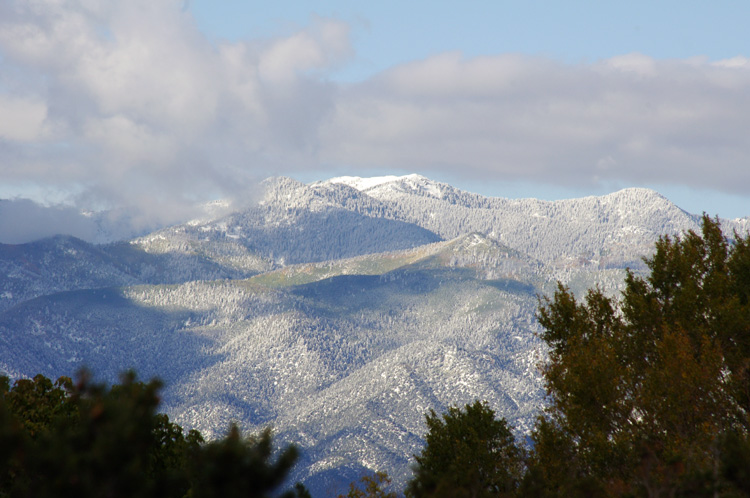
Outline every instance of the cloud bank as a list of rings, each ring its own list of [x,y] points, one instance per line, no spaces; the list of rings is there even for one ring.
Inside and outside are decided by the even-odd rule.
[[[135,204],[166,217],[201,198],[241,191],[260,177],[307,165],[315,153],[317,128],[332,107],[334,88],[321,75],[349,56],[348,27],[338,21],[317,19],[307,28],[283,38],[233,43],[211,43],[198,29],[180,2],[168,0],[11,0],[0,4],[0,177],[5,185],[41,184],[46,188],[76,192],[75,202],[97,205]]]
[[[540,57],[513,54],[468,58],[455,51],[397,66],[357,83],[337,83],[329,76],[354,56],[349,26],[339,20],[314,18],[306,28],[275,38],[234,42],[210,39],[198,30],[189,10],[178,0],[9,0],[0,4],[0,180],[5,186],[37,184],[42,189],[72,192],[70,201],[82,206],[137,206],[145,223],[178,220],[194,202],[212,197],[243,195],[258,179],[271,175],[337,169],[356,175],[359,170],[391,172],[394,168],[427,174],[459,173],[469,179],[507,179],[579,186],[608,184],[673,184],[743,194],[750,183],[750,144],[745,135],[750,126],[750,62],[743,57],[718,62],[705,59],[657,60],[634,53],[592,63],[568,64]]]
[[[383,164],[431,170],[456,171],[478,178],[500,178],[550,182],[567,185],[596,185],[603,182],[636,183],[672,183],[745,194],[750,181],[750,146],[744,136],[750,124],[750,65],[745,58],[713,63],[703,59],[658,61],[636,53],[589,64],[569,65],[542,58],[514,55],[465,59],[457,51],[397,67],[340,93],[335,114],[321,130],[322,155],[329,161],[374,167]]]

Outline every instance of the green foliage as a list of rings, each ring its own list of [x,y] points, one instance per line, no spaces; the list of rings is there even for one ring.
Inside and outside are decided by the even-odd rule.
[[[425,436],[426,444],[420,455],[415,455],[414,477],[408,484],[407,495],[415,498],[428,496],[433,497],[454,497],[511,496],[517,487],[522,471],[522,452],[516,445],[511,431],[504,419],[495,419],[494,412],[484,403],[478,401],[462,409],[452,406],[441,418],[432,410],[425,416],[429,432]]]
[[[517,496],[530,497],[581,497],[592,498],[606,495],[600,482],[595,477],[588,474],[580,464],[580,460],[576,454],[577,448],[573,442],[569,433],[560,429],[548,418],[540,417],[532,437],[532,449],[526,462],[527,467]]]
[[[161,385],[157,380],[142,384],[131,371],[123,376],[121,384],[108,388],[103,384],[92,383],[87,373],[82,373],[76,384],[64,376],[54,384],[43,376],[18,380],[11,389],[4,389],[0,408],[12,449],[10,456],[3,455],[6,464],[0,491],[12,496],[184,496],[189,484],[184,468],[188,448],[197,447],[202,440],[198,433],[192,431],[186,439],[181,428],[169,422],[167,416],[154,414],[159,401],[157,392]]]
[[[271,432],[266,429],[260,436],[243,439],[237,427],[232,425],[228,435],[224,439],[208,443],[193,455],[191,466],[192,473],[196,476],[190,496],[196,498],[230,498],[234,497],[253,498],[265,497],[282,483],[298,456],[296,448],[288,447],[272,462],[273,450]],[[291,491],[281,496],[295,496]]]
[[[739,236],[733,246],[724,237],[717,221],[704,216],[701,236],[691,231],[683,237],[659,239],[654,256],[646,260],[651,275],[644,279],[629,273],[621,302],[605,296],[599,288],[589,292],[581,303],[561,284],[553,298],[540,303],[539,320],[544,329],[542,337],[551,349],[543,372],[551,404],[540,420],[533,437],[535,443],[524,485],[530,496],[614,496],[711,495],[725,493],[730,497],[737,487],[719,473],[723,452],[728,450],[721,435],[733,430],[745,435],[750,427],[750,304],[750,241]],[[566,464],[558,462],[562,454]]]
[[[53,423],[58,419],[77,416],[78,408],[69,397],[69,393],[72,389],[72,381],[66,377],[61,377],[53,384],[51,380],[41,375],[37,375],[32,379],[21,379],[15,382],[11,389],[8,377],[0,377],[0,496],[10,489],[24,489],[29,483],[31,477],[27,469],[29,455],[29,448],[38,444],[45,434],[53,429]]]
[[[53,419],[60,417],[71,416],[75,414],[77,410],[76,406],[69,398],[68,394],[73,388],[72,380],[67,377],[61,377],[53,384],[51,380],[41,375],[37,375],[32,379],[20,379],[14,385],[12,390],[8,387],[7,377],[0,389],[9,410],[14,413],[23,414],[22,425],[30,437],[35,438],[39,433],[48,429]]]
[[[396,492],[386,492],[383,488],[391,484],[391,480],[386,472],[376,472],[376,474],[363,476],[360,480],[361,488],[354,482],[351,482],[349,492],[345,495],[338,495],[338,498],[397,498]]]
[[[111,387],[91,382],[90,376],[84,371],[76,383],[64,377],[53,383],[42,375],[17,381],[11,389],[7,378],[0,378],[0,497],[52,497],[67,496],[90,497],[184,497],[237,496],[264,497],[280,485],[297,457],[296,448],[290,447],[283,451],[275,462],[271,462],[272,446],[269,430],[256,438],[241,439],[235,426],[225,439],[205,444],[200,433],[195,431],[184,432],[180,426],[169,421],[166,415],[158,413],[160,381],[138,382],[133,372],[125,373],[120,384]],[[281,496],[310,497],[302,485],[298,485],[295,492],[289,492]]]
[[[744,496],[750,496],[750,439],[748,434],[741,434],[737,432],[730,432],[725,435],[721,444],[722,476],[730,483]]]

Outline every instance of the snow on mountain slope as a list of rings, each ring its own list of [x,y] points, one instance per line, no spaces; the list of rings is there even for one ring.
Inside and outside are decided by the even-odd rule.
[[[409,268],[459,268],[470,270],[475,278],[486,280],[512,278],[517,280],[550,281],[551,275],[545,275],[546,270],[541,263],[478,233],[472,233],[452,240],[423,245],[413,249],[360,256],[339,260],[291,265],[253,277],[248,281],[257,284],[276,287],[304,284],[343,275],[381,275],[398,269]]]
[[[604,196],[555,201],[491,198],[463,191],[418,175],[368,178],[342,177],[307,185],[288,178],[269,179],[264,184],[264,193],[260,201],[243,210],[215,220],[179,225],[138,239],[134,242],[147,251],[192,251],[206,258],[247,271],[257,272],[296,263],[317,262],[409,248],[474,232],[483,233],[503,244],[553,266],[564,280],[569,271],[582,267],[601,269],[643,268],[641,258],[649,253],[659,236],[680,234],[687,230],[699,228],[699,217],[685,212],[656,192],[646,189],[627,189]],[[728,235],[737,227],[744,233],[750,226],[748,220],[724,221]]]
[[[345,185],[336,185],[323,189],[316,189],[287,178],[267,180],[265,194],[262,200],[242,211],[205,223],[194,223],[168,228],[134,241],[146,251],[154,251],[164,245],[169,251],[178,250],[185,251],[200,246],[202,255],[210,259],[221,259],[217,252],[231,244],[235,246],[234,253],[241,253],[270,262],[270,267],[296,263],[322,261],[410,248],[440,240],[438,236],[425,229],[410,223],[383,216],[386,209],[380,202]]]
[[[349,182],[362,188],[362,192],[390,206],[390,215],[398,219],[413,223],[432,231],[444,238],[451,238],[473,231],[484,233],[507,245],[560,268],[577,265],[592,265],[603,268],[614,268],[641,265],[640,258],[648,252],[660,235],[681,233],[698,227],[699,217],[685,212],[656,192],[646,189],[628,189],[605,196],[555,201],[490,198],[462,191],[451,186],[416,175],[387,179],[383,178],[371,185],[363,181]]]
[[[29,243],[16,245],[0,244],[0,311],[27,300],[42,296],[65,291],[102,288],[145,283],[178,283],[194,280],[206,280],[248,277],[270,268],[271,264],[257,257],[237,251],[230,253],[225,245],[211,247],[211,257],[206,257],[201,251],[200,243],[184,243],[181,247],[172,239],[171,247],[157,235],[146,245],[150,251],[143,251],[139,244],[118,243],[101,246],[97,246],[69,236],[58,236]]]
[[[346,176],[333,178],[323,182],[316,182],[319,184],[344,184],[366,193],[382,187],[384,187],[378,190],[393,190],[402,192],[417,191],[430,194],[439,198],[441,197],[441,186],[447,186],[447,184],[441,184],[430,180],[420,175],[414,174],[400,176],[392,176],[394,175],[367,178]]]
[[[538,294],[549,293],[558,278],[579,294],[597,283],[613,295],[621,288],[625,266],[639,267],[659,236],[698,228],[699,217],[684,212],[659,194],[645,189],[628,189],[605,196],[557,201],[487,198],[418,176],[366,178],[343,177],[307,185],[284,177],[265,181],[263,195],[240,211],[169,227],[121,244],[97,246],[66,237],[23,246],[0,246],[0,370],[15,376],[71,374],[85,364],[102,377],[114,381],[120,371],[134,366],[143,377],[158,376],[166,382],[163,408],[183,426],[199,428],[209,436],[221,434],[234,419],[247,431],[274,425],[281,441],[298,443],[304,457],[293,478],[305,480],[319,495],[336,488],[341,492],[366,470],[386,470],[403,486],[411,457],[422,443],[424,411],[484,398],[522,434],[530,427],[543,395],[536,366],[542,355],[535,316]],[[729,235],[734,227],[745,234],[750,218],[723,224]]]
[[[444,410],[448,405],[486,399],[522,431],[528,429],[543,395],[535,367],[538,344],[531,315],[536,304],[534,283],[520,280],[515,288],[503,281],[476,279],[475,259],[507,259],[508,250],[473,235],[442,244],[440,248],[394,270],[370,275],[344,275],[289,287],[267,287],[252,281],[191,282],[168,286],[146,286],[61,293],[28,301],[0,314],[0,368],[23,376],[38,372],[51,376],[73,373],[81,364],[112,380],[125,368],[135,367],[144,376],[157,375],[165,380],[164,407],[177,422],[214,436],[222,433],[233,419],[251,431],[273,423],[282,441],[299,443],[304,456],[296,475],[318,489],[351,481],[346,469],[386,469],[403,484],[408,474],[408,462],[421,441],[423,413],[429,408]],[[459,259],[440,259],[448,252]]]
[[[99,248],[74,237],[65,236],[58,236],[30,243],[14,245],[0,243],[0,312],[16,304],[38,296],[66,290],[103,287],[115,285],[131,285],[141,281],[122,263]]]
[[[391,175],[386,176],[364,178],[360,177],[346,176],[338,177],[330,179],[321,183],[342,184],[350,186],[360,191],[365,191],[369,189],[385,183],[389,183],[401,180],[406,177],[402,177]]]

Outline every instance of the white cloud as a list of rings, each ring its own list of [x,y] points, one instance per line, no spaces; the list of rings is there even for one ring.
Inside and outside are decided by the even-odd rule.
[[[642,54],[636,53],[632,53],[613,57],[602,62],[603,66],[625,72],[634,73],[646,77],[653,77],[657,75],[656,60]]]
[[[656,60],[641,54],[627,54],[593,63],[568,64],[544,58],[513,54],[468,58],[455,51],[400,65],[359,83],[336,84],[327,77],[353,56],[348,25],[337,20],[313,18],[309,26],[285,37],[235,42],[211,41],[199,32],[189,10],[179,0],[7,0],[0,3],[0,179],[6,184],[38,184],[44,189],[75,191],[79,202],[140,205],[145,220],[168,221],[205,194],[228,195],[244,190],[259,177],[316,168],[377,171],[410,170],[425,174],[446,172],[472,179],[510,179],[578,186],[608,184],[675,184],[744,194],[750,179],[750,145],[745,136],[750,124],[750,65],[744,57],[712,62],[706,59]]]
[[[43,138],[45,120],[47,115],[47,107],[43,101],[11,97],[0,95],[0,114],[3,118],[0,121],[0,139],[19,142],[28,142],[41,139]]]
[[[323,74],[350,56],[347,25],[336,20],[314,19],[309,27],[287,37],[231,43],[212,43],[198,31],[189,12],[175,0],[10,0],[0,5],[0,112],[0,138],[6,142],[0,153],[0,176],[8,181],[47,183],[63,188],[65,184],[86,186],[85,199],[121,203],[152,194],[177,204],[199,198],[204,192],[219,193],[244,188],[259,177],[277,172],[274,166],[284,164],[292,167],[309,164],[320,120],[331,110],[334,87],[324,80]]]
[[[367,82],[346,89],[337,101],[336,112],[321,130],[321,157],[326,161],[370,168],[385,165],[423,171],[442,170],[477,178],[518,179],[573,185],[594,185],[602,182],[639,183],[675,183],[743,193],[750,182],[750,170],[747,166],[750,148],[743,131],[750,128],[750,67],[735,62],[718,65],[702,59],[658,61],[637,53],[589,64],[564,64],[541,58],[512,55],[464,59],[457,53],[448,53],[394,68]]]
[[[734,68],[743,67],[750,65],[750,59],[742,56],[737,56],[732,58],[720,60],[713,63],[713,65],[720,67]]]
[[[0,243],[11,244],[23,243],[60,232],[88,240],[94,240],[96,236],[96,227],[92,220],[88,219],[80,214],[79,210],[69,206],[45,207],[28,200],[1,200],[0,205]]]
[[[258,71],[262,79],[275,84],[293,84],[300,73],[310,70],[329,68],[350,54],[350,49],[348,41],[348,28],[345,24],[316,19],[310,30],[297,33],[289,37],[269,44],[266,50],[259,57]]]

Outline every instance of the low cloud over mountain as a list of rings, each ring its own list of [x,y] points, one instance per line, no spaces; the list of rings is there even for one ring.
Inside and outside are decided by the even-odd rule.
[[[198,29],[188,5],[172,0],[151,1],[67,2],[11,0],[0,5],[0,169],[4,196],[24,196],[30,185],[69,193],[69,201],[79,206],[135,207],[144,218],[167,218],[199,200],[240,195],[266,175],[342,170],[348,173],[408,170],[434,176],[459,174],[467,180],[515,180],[571,186],[671,184],[744,195],[750,176],[746,163],[750,146],[743,133],[750,126],[750,65],[745,57],[716,61],[706,59],[660,60],[634,53],[591,62],[569,63],[536,56],[509,53],[467,58],[457,50],[407,62],[354,82],[336,82],[331,76],[355,56],[349,24],[333,18],[313,18],[308,25],[273,37],[235,41],[212,39]]]

